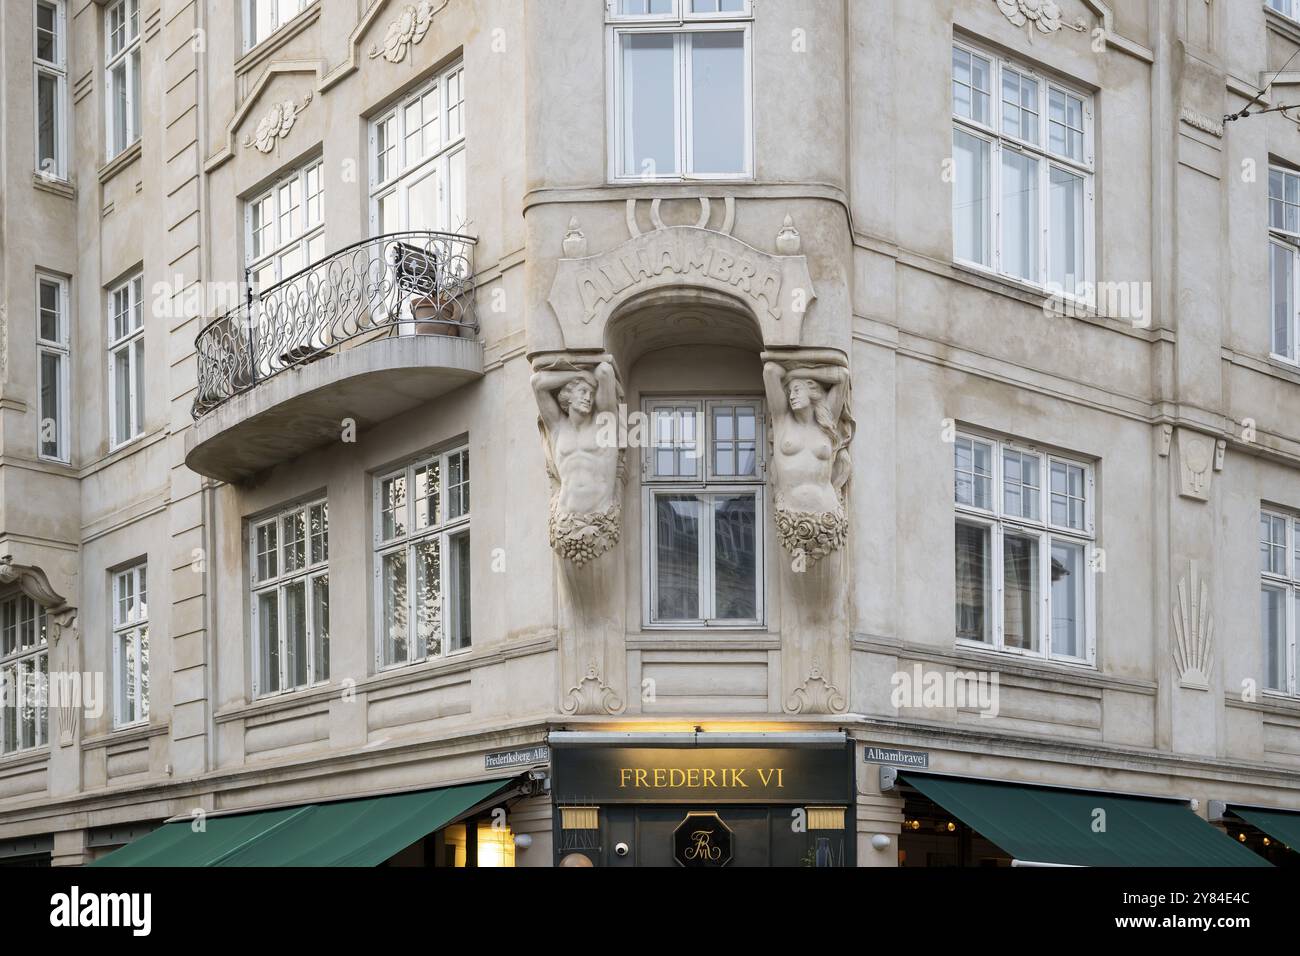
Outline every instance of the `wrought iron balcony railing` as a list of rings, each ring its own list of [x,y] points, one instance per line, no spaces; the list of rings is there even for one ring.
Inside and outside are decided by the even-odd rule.
[[[198,392],[191,412],[196,420],[231,398],[288,369],[308,363],[363,339],[387,335],[430,334],[473,337],[480,331],[475,315],[474,238],[443,232],[413,231],[382,235],[347,246],[268,288],[249,291],[246,303],[204,326],[196,338]]]

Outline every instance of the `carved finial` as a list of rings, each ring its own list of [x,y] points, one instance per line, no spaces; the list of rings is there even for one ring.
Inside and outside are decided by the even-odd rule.
[[[580,230],[578,220],[575,216],[570,219],[563,241],[564,257],[569,259],[586,257],[587,252],[587,244],[585,234]]]
[[[784,218],[783,225],[776,237],[776,247],[779,254],[786,255],[798,255],[801,247],[801,236],[794,227],[791,215],[787,214]]]

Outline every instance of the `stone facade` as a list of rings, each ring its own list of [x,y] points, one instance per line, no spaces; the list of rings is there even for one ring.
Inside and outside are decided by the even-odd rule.
[[[614,162],[616,20],[599,0],[318,0],[246,52],[243,19],[218,0],[139,0],[140,142],[106,160],[105,20],[111,3],[65,0],[68,177],[33,175],[32,2],[6,3],[0,28],[5,53],[0,458],[0,581],[48,609],[51,670],[105,675],[106,707],[50,716],[46,744],[0,756],[0,847],[48,844],[54,863],[85,863],[119,833],[193,811],[241,809],[485,779],[484,754],[542,744],[552,730],[846,731],[855,742],[929,751],[932,768],[965,776],[1196,799],[1300,809],[1300,697],[1263,692],[1258,524],[1261,507],[1300,514],[1300,371],[1270,354],[1269,163],[1300,165],[1293,120],[1277,112],[1227,122],[1300,47],[1300,24],[1254,3],[969,0],[757,3],[734,20],[746,33],[749,174],[727,178],[618,177]],[[375,120],[435,76],[463,88],[464,151],[441,182],[433,226],[473,237],[474,332],[452,349],[387,335],[290,368],[196,420],[204,326],[243,302],[250,202],[319,158],[326,256],[380,232]],[[1060,304],[1048,288],[954,260],[953,40],[1088,94],[1087,247],[1097,290],[1138,289],[1142,310]],[[1092,477],[1086,655],[1077,663],[986,649],[954,640],[954,435],[1004,439],[1087,463]],[[652,485],[641,449],[602,445],[595,416],[634,413],[661,395],[764,403],[758,604],[751,626],[658,626],[651,611]],[[396,468],[463,445],[473,465],[468,645],[400,668],[383,661],[376,483]],[[262,692],[250,582],[257,520],[317,499],[329,502],[329,679],[287,694]],[[69,461],[41,458],[36,275],[66,279],[71,320]],[[117,727],[112,573],[142,559],[149,569],[149,719]],[[110,448],[109,291],[139,270],[144,294],[143,420],[135,440]],[[858,758],[857,864],[894,865],[904,806]],[[899,706],[897,675],[985,671],[1000,679],[997,716],[956,704]],[[511,826],[535,838],[516,863],[552,866],[553,816],[542,796],[516,805]],[[1277,75],[1262,104],[1288,103],[1300,72]]]

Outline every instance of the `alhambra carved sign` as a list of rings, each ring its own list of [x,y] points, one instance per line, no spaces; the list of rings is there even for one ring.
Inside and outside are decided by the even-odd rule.
[[[559,260],[549,302],[562,320],[572,317],[580,321],[565,323],[570,332],[570,349],[600,348],[606,320],[621,304],[644,292],[687,285],[710,289],[740,300],[750,307],[760,324],[766,346],[798,346],[804,316],[815,297],[805,255],[769,255],[725,233],[693,226],[668,226],[632,238],[611,251],[581,258]]]

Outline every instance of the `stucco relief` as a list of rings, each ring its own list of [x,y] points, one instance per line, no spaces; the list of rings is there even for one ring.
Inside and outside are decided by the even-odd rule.
[[[1197,561],[1190,561],[1188,575],[1178,581],[1176,598],[1173,610],[1175,640],[1172,653],[1182,686],[1194,689],[1208,690],[1214,650],[1214,628],[1208,584],[1201,579]]]
[[[300,104],[292,99],[273,104],[262,118],[253,134],[246,137],[243,143],[245,148],[254,148],[264,154],[269,154],[274,150],[279,140],[287,136],[295,125],[298,115],[310,105],[314,96],[310,93],[305,94]]]
[[[791,353],[763,352],[763,373],[773,434],[772,466],[776,526],[782,545],[791,556],[793,569],[799,573],[845,544],[849,529],[843,494],[852,469],[849,448],[856,426],[851,410],[851,384],[846,361],[839,353],[827,350],[801,350]]]
[[[1178,458],[1180,483],[1179,492],[1182,497],[1208,502],[1213,472],[1222,470],[1226,442],[1183,429],[1178,429]]]
[[[585,239],[574,226],[565,238],[566,257],[559,260],[548,300],[566,332],[566,347],[573,349],[602,349],[605,324],[616,309],[631,298],[649,291],[686,285],[714,290],[744,303],[758,320],[764,343],[771,347],[800,346],[804,316],[816,298],[805,255],[770,255],[728,234],[734,217],[734,202],[727,199],[722,229],[707,228],[712,207],[708,199],[701,199],[700,221],[693,225],[665,225],[658,211],[659,200],[651,201],[651,230],[642,232],[636,220],[630,200],[628,219],[631,238],[612,250],[588,256],[568,257],[570,252],[585,251]],[[798,235],[791,224],[778,238],[778,247],[798,249]]]
[[[397,16],[390,22],[381,43],[372,46],[369,52],[369,58],[374,59],[381,56],[390,63],[398,63],[405,59],[411,47],[420,43],[426,35],[435,15],[447,5],[448,0],[436,4],[431,0],[421,0],[403,5]]]
[[[1045,35],[1056,33],[1063,27],[1079,32],[1084,32],[1087,28],[1085,21],[1081,17],[1072,22],[1065,21],[1060,6],[1053,0],[995,0],[1000,11],[1014,26],[1024,26],[1031,41],[1036,31]]]

